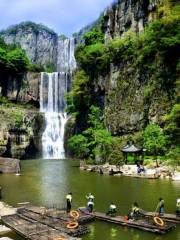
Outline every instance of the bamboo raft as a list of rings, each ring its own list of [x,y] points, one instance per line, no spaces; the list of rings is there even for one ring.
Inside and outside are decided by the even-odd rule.
[[[161,218],[167,222],[170,222],[180,224],[180,216],[178,217],[174,214],[164,214],[164,215],[159,218]],[[144,212],[144,215],[147,217],[153,217],[154,215],[154,213],[152,212]]]
[[[81,239],[76,237],[78,237],[89,232],[88,228],[83,224],[92,220],[94,217],[86,214],[80,213],[79,219],[77,220],[79,224],[77,228],[71,229],[67,228],[67,224],[72,221],[76,221],[72,217],[63,210],[59,210],[54,208],[50,209],[43,207],[38,207],[27,205],[18,208],[16,214],[6,216],[2,217],[2,221],[6,226],[10,228],[18,234],[22,236],[27,239],[34,240],[72,240]]]
[[[71,219],[73,218],[67,217],[66,219],[49,216],[47,213],[43,214],[43,215],[37,212],[33,211],[31,210],[33,209],[25,208],[19,208],[17,212],[18,216],[19,216],[22,218],[29,219],[35,221],[52,228],[60,231],[74,237],[80,236],[87,233],[88,232],[88,228],[84,225],[79,225],[77,228],[73,229],[68,229],[67,226],[68,222],[73,220]],[[41,211],[41,209],[38,210]]]
[[[16,214],[12,215],[6,216],[4,216],[2,218],[3,223],[14,231],[19,235],[29,240],[59,240],[57,239],[66,240],[81,240],[78,238],[76,238],[69,236],[66,234],[60,231],[50,227],[46,225],[30,219],[23,218],[20,216]]]
[[[58,209],[54,208],[44,208],[46,213],[46,216],[53,218],[59,219],[62,220],[67,221],[71,220],[71,218],[69,214],[67,214],[65,210]],[[80,225],[81,223],[81,225],[89,222],[93,220],[94,220],[94,216],[90,215],[88,215],[77,210],[79,212],[80,216],[77,220]],[[26,206],[26,207],[22,209],[25,209],[26,211],[33,212],[39,214],[41,214],[41,209],[40,207],[32,206]],[[19,207],[18,212],[21,211]]]
[[[131,220],[127,220],[123,217],[125,216],[118,216],[112,217],[103,213],[97,212],[95,212],[91,214],[87,212],[85,208],[80,208],[80,211],[89,215],[89,214],[94,216],[96,220],[97,219],[103,221],[112,223],[124,226],[135,228],[141,230],[159,234],[165,234],[174,229],[175,227],[175,225],[174,224],[170,224],[165,222],[165,225],[162,227],[158,226],[153,224],[152,218],[147,218],[133,221]]]
[[[140,230],[147,231],[160,234],[164,234],[170,231],[175,228],[174,224],[167,223],[162,227],[155,225],[152,220],[153,213],[145,213],[145,218],[134,221],[130,220],[126,220],[123,216],[117,216],[113,217],[100,212],[88,213],[86,208],[80,208],[78,209],[80,216],[78,220],[79,226],[74,229],[67,229],[67,223],[73,220],[65,211],[53,208],[45,208],[32,206],[28,205],[29,206],[23,206],[18,209],[16,214],[6,216],[2,217],[2,220],[5,225],[13,230],[26,239],[33,240],[78,240],[81,238],[76,238],[88,232],[88,228],[83,224],[96,219],[124,226],[135,228]],[[175,215],[169,214],[164,215],[164,220],[168,219],[174,222]],[[179,224],[179,218],[178,221]]]

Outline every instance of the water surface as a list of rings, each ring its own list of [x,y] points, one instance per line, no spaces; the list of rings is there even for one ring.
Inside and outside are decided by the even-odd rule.
[[[45,205],[49,207],[57,207],[61,208],[65,206],[65,194],[70,191],[73,193],[73,207],[86,206],[86,194],[92,192],[95,196],[95,209],[98,211],[107,211],[110,202],[114,201],[118,208],[120,214],[127,214],[129,208],[134,201],[137,201],[142,208],[150,211],[154,211],[159,197],[163,197],[165,200],[165,208],[166,212],[174,212],[175,210],[176,198],[180,197],[180,183],[167,180],[155,180],[139,179],[124,177],[120,177],[104,176],[93,173],[81,172],[78,167],[78,162],[69,160],[32,160],[28,161],[22,161],[22,175],[20,176],[6,174],[0,175],[0,184],[3,188],[3,200],[14,206],[19,202],[24,202],[29,201],[33,204],[38,205]],[[164,236],[161,236],[128,228],[118,226],[97,221],[96,221],[88,225],[92,231],[81,239],[86,240],[168,240],[180,240],[180,226],[177,226],[176,230],[171,232]],[[14,234],[10,234],[9,236],[16,240],[21,239],[21,238]]]

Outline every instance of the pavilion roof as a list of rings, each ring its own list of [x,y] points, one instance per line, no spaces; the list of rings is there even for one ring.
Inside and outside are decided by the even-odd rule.
[[[126,146],[122,148],[122,152],[129,153],[134,153],[142,151],[142,149],[137,147],[134,145],[133,144],[131,145],[127,144],[129,145],[126,145]]]

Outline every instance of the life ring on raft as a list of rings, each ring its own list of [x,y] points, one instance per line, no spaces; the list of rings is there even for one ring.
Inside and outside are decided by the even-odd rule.
[[[67,239],[63,236],[60,236],[54,239],[52,240],[65,240]]]
[[[74,229],[78,227],[79,226],[78,222],[69,222],[66,227],[69,229]]]
[[[156,216],[156,217],[153,218],[154,223],[159,226],[162,227],[164,226],[164,221],[160,218]]]
[[[75,210],[71,210],[70,212],[70,216],[75,219],[78,219],[80,216],[79,212]]]

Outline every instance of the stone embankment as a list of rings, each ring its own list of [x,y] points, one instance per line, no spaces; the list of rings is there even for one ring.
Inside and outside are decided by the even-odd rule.
[[[153,166],[148,166],[148,165],[144,167],[144,171],[138,174],[137,171],[137,166],[135,165],[127,165],[119,166],[106,164],[100,165],[89,165],[87,164],[83,161],[81,161],[80,166],[80,170],[83,170],[89,172],[97,172],[101,174],[107,174],[111,175],[122,176],[135,177],[152,179],[163,178],[175,180],[173,177],[175,173],[173,168],[169,166],[162,166],[156,167],[155,165]],[[180,177],[180,173],[176,172],[176,176],[179,175]]]
[[[0,157],[0,173],[19,173],[20,171],[20,160],[12,158],[4,158]]]

